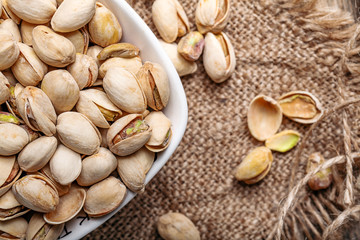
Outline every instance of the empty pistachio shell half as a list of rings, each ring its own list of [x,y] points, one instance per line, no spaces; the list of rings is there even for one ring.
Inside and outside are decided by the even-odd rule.
[[[7,101],[10,97],[10,84],[7,78],[0,72],[0,104],[2,104]]]
[[[60,224],[54,225],[46,223],[43,217],[43,214],[38,213],[34,213],[31,218],[26,233],[26,239],[29,240],[43,239],[44,240],[57,239],[60,235],[64,228],[64,224]]]
[[[234,174],[235,178],[240,181],[244,181],[248,184],[252,184],[257,182],[263,179],[269,171],[273,160],[273,156],[272,155],[271,150],[266,147],[257,147],[250,152],[235,169]]]
[[[283,152],[289,151],[291,149],[296,146],[300,139],[300,133],[296,131],[292,130],[286,130],[272,136],[265,141],[265,146],[274,151]]]
[[[309,187],[313,190],[318,190],[325,189],[329,187],[333,180],[332,168],[328,168],[318,172],[314,175],[312,176],[308,182]],[[314,153],[313,153],[309,156],[306,171],[308,173],[312,171],[325,162],[325,160],[320,152],[316,152]]]
[[[302,91],[294,91],[286,94],[280,97],[278,101],[282,110],[283,114],[292,120],[301,123],[306,124],[310,124],[315,122],[323,115],[324,111],[322,106],[319,100],[312,94],[308,92]]]
[[[157,225],[157,229],[161,237],[166,240],[200,240],[200,234],[198,230],[192,221],[184,215],[180,213],[175,213],[171,212],[161,216],[158,220]]]
[[[77,53],[75,58],[75,62],[68,66],[67,69],[74,78],[78,85],[80,90],[84,89],[83,88],[92,86],[96,80],[98,76],[98,67],[95,60],[91,57],[87,55],[79,53]]]
[[[22,19],[30,23],[37,24],[43,24],[49,22],[51,19],[56,10],[56,2],[55,2],[51,0],[33,0],[25,3],[24,5],[24,1],[20,0],[7,0],[9,8],[10,8],[12,12]]]
[[[20,31],[17,24],[11,19],[5,19],[0,25],[0,29],[5,29],[9,31],[10,31],[13,36],[15,40],[15,41],[20,42],[22,41],[20,33]]]
[[[8,190],[5,194],[0,197],[0,221],[6,221],[23,215],[30,211],[31,210],[21,205],[16,199],[12,191]]]
[[[118,44],[113,44],[106,47],[97,55],[97,58],[102,61],[112,57],[132,58],[133,57],[139,56],[139,52],[140,52],[139,48],[129,43],[116,43]]]
[[[0,39],[1,43],[0,48],[0,70],[4,70],[12,66],[16,61],[20,53],[18,45],[15,39],[12,34],[8,30],[2,29],[0,29]]]
[[[196,24],[199,32],[203,34],[210,31],[216,33],[222,31],[225,27],[229,19],[230,14],[230,0],[199,0],[197,5],[195,14],[196,20]]]
[[[25,236],[28,225],[27,221],[23,218],[22,217],[18,217],[7,221],[0,221],[0,230],[1,234],[0,237],[5,240],[15,239],[18,240],[25,239]]]
[[[0,196],[1,196],[7,192],[17,180],[20,176],[22,174],[22,170],[19,167],[18,163],[17,163],[15,155],[6,157],[7,156],[1,156],[0,154],[0,164],[1,168],[0,177]]]
[[[8,156],[13,155],[21,151],[24,146],[29,142],[29,138],[28,135],[24,129],[19,126],[16,125],[11,123],[3,123],[5,124],[0,124],[0,155],[4,156]]]
[[[161,111],[157,112],[152,112],[148,115],[145,118],[145,120],[152,129],[152,133],[150,138],[146,145],[145,145],[148,150],[155,152],[159,152],[165,150],[168,146],[172,137],[171,122]]]
[[[196,31],[193,31],[182,37],[178,44],[178,51],[181,55],[183,57],[187,60],[190,61],[194,61],[198,60],[203,51],[204,45],[205,47],[205,42],[204,38],[202,34]]]
[[[270,97],[262,95],[257,95],[251,102],[248,110],[247,119],[249,130],[253,137],[260,141],[264,141],[268,138],[275,134],[278,130],[281,124],[282,120],[282,113],[281,109],[279,105],[275,100]]]
[[[99,76],[100,78],[104,78],[106,74],[109,69],[115,67],[119,67],[124,68],[136,76],[137,71],[138,72],[142,65],[141,58],[139,57],[125,58],[119,57],[115,57],[113,58],[107,59],[106,61],[102,63],[99,69]]]

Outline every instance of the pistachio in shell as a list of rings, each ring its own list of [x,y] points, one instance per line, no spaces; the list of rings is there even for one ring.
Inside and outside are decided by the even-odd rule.
[[[76,54],[75,62],[68,66],[67,69],[69,72],[74,78],[78,85],[80,90],[84,89],[83,88],[92,86],[96,80],[98,76],[98,67],[95,60],[91,57],[87,55],[79,53]]]
[[[178,51],[182,57],[189,61],[194,61],[198,60],[202,53],[205,45],[205,41],[203,36],[200,32],[196,31],[193,31],[182,37],[178,44]]]
[[[68,39],[74,44],[76,51],[76,53],[86,54],[88,49],[89,41],[89,35],[85,28],[81,28],[81,29],[71,32],[65,33],[60,33],[60,34]]]
[[[15,23],[19,25],[21,21],[21,19],[15,14],[11,11],[9,7],[8,2],[7,0],[1,0],[2,4],[2,11],[1,18],[6,19],[12,19]]]
[[[10,97],[10,84],[8,80],[3,74],[4,73],[0,72],[0,105],[6,102]]]
[[[16,160],[16,156],[15,155],[11,156],[1,156],[0,154],[0,164],[1,168],[0,177],[0,196],[1,196],[7,192],[18,179],[22,173],[22,170],[20,169],[18,164]]]
[[[274,151],[282,152],[286,152],[290,150],[294,147],[296,146],[300,139],[300,133],[296,131],[292,130],[285,130],[272,136],[265,141],[265,146]]]
[[[197,28],[200,33],[204,34],[210,31],[216,33],[220,32],[224,29],[226,25],[229,20],[230,12],[230,0],[199,0],[196,9],[195,15]]]
[[[328,188],[331,184],[333,180],[333,175],[331,167],[326,169],[320,170],[320,171],[316,173],[310,178],[308,182],[308,186],[313,190],[319,190]],[[306,171],[308,173],[312,171],[325,162],[324,158],[320,152],[316,152],[314,153],[313,153],[309,156]]]
[[[262,95],[257,95],[251,102],[248,110],[247,117],[248,127],[253,137],[260,141],[264,141],[268,138],[275,134],[278,130],[281,124],[282,120],[282,113],[281,109],[279,105],[275,100],[270,97]]]
[[[13,193],[10,188],[5,194],[0,197],[0,221],[8,221],[8,220],[16,218],[25,214],[31,210],[21,205],[16,199]]]
[[[20,31],[17,24],[11,19],[5,19],[0,25],[0,29],[4,29],[10,31],[10,32],[13,36],[16,42],[22,42]]]
[[[171,122],[161,111],[155,112],[156,111],[149,113],[149,115],[145,117],[145,120],[152,129],[152,133],[150,138],[146,145],[145,145],[147,149],[154,152],[158,152],[162,151],[166,149],[170,143],[171,137],[172,137]]]
[[[38,213],[34,213],[31,218],[29,222],[28,227],[26,231],[26,239],[29,240],[41,239],[46,240],[56,239],[60,236],[65,224],[60,224],[54,225],[46,223],[43,217],[43,214]]]
[[[100,68],[100,66],[103,62],[104,61],[100,61],[97,56],[98,56],[98,55],[103,49],[103,48],[97,45],[93,45],[95,46],[90,46],[87,51],[86,54],[87,55],[93,58],[96,62],[98,67]],[[100,73],[99,74],[100,76]]]
[[[132,44],[128,43],[117,43],[108,46],[101,50],[97,56],[99,60],[103,61],[109,58],[115,57],[130,58],[138,56],[140,51],[139,48]]]
[[[56,10],[56,4],[57,3],[52,0],[34,0],[28,1],[27,0],[26,5],[23,0],[6,0],[8,4],[8,6],[11,10],[14,13],[19,17],[24,20],[30,23],[37,24],[44,24],[50,21],[52,17]]]
[[[2,29],[0,29],[0,39],[1,43],[0,48],[0,71],[8,68],[12,66],[16,61],[20,53],[20,51],[17,43],[15,39],[12,34],[8,30]]]
[[[50,165],[49,163],[43,167],[38,174],[45,176],[46,178],[50,180],[53,185],[54,185],[58,192],[59,196],[60,197],[66,194],[69,190],[71,186],[71,184],[69,184],[63,185],[56,181],[52,173],[51,172]],[[71,154],[70,157],[72,157]]]
[[[0,124],[0,155],[5,156],[10,156],[19,153],[23,148],[29,141],[29,137],[25,130],[19,126],[11,123],[3,123],[5,124]]]
[[[9,240],[11,239],[16,240],[20,240],[25,238],[25,236],[28,225],[27,221],[23,218],[22,217],[18,217],[7,221],[0,221],[0,238],[5,240]]]
[[[99,76],[100,78],[104,78],[107,72],[110,68],[119,67],[124,68],[128,71],[135,75],[138,72],[142,65],[141,58],[139,57],[125,58],[119,57],[116,57],[108,59],[106,61],[102,63],[99,69]]]

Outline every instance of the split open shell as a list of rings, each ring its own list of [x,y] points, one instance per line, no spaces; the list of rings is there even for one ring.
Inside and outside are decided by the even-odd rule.
[[[43,214],[38,213],[34,213],[31,218],[26,233],[26,239],[29,240],[33,240],[37,239],[48,240],[57,239],[60,235],[64,228],[64,224],[53,225],[46,223],[43,217]]]
[[[222,31],[225,27],[229,19],[230,14],[230,0],[199,0],[196,10],[195,14],[197,27],[200,33],[204,34],[210,31],[216,33]]]
[[[80,90],[84,89],[83,88],[92,86],[96,80],[98,76],[98,67],[95,60],[91,57],[87,55],[79,53],[76,54],[75,62],[68,66],[67,69],[69,72],[74,78],[78,85]]]
[[[4,235],[9,235],[5,238],[1,238],[3,237],[0,235],[1,239],[8,240],[12,239],[15,240],[21,240],[25,238],[26,231],[28,227],[28,223],[27,222],[24,218],[20,217],[5,221],[0,221],[0,233],[4,233]]]
[[[289,151],[290,150],[294,147],[296,146],[300,139],[300,133],[296,131],[292,130],[285,130],[272,136],[265,141],[265,146],[274,151],[283,152]]]
[[[151,128],[152,132],[151,136],[149,140],[145,145],[148,150],[155,152],[159,152],[165,150],[168,146],[172,137],[171,122],[161,111],[157,112],[153,111],[149,115],[145,117],[145,120]]]
[[[25,146],[29,141],[29,137],[25,130],[19,126],[11,123],[3,123],[5,124],[0,124],[0,155],[4,156],[8,156],[16,154],[20,152]]]
[[[7,192],[18,179],[22,173],[22,171],[19,167],[18,162],[17,164],[15,155],[6,157],[7,156],[1,156],[0,154],[0,164],[1,168],[0,175],[0,196],[1,196]]]
[[[270,97],[262,95],[257,95],[251,102],[248,110],[247,117],[248,126],[251,134],[255,138],[260,141],[264,141],[268,138],[275,134],[278,130],[281,124],[282,120],[282,112],[279,104],[275,100]]]
[[[16,199],[12,191],[8,190],[5,194],[0,197],[0,221],[5,221],[16,218],[25,214],[31,210],[21,205]]]

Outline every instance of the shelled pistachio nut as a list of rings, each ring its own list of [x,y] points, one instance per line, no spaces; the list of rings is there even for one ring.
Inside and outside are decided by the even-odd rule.
[[[5,194],[0,197],[0,221],[8,221],[8,220],[16,218],[25,214],[31,210],[21,205],[16,199],[11,189],[5,193]]]
[[[296,146],[300,139],[300,133],[296,131],[292,130],[285,130],[272,136],[265,141],[265,146],[274,151],[282,152],[286,152],[290,150],[294,147]]]
[[[138,81],[135,75],[123,68],[117,67],[113,67],[108,70],[103,80],[103,87],[110,100],[119,108],[129,113],[141,113],[146,110],[147,105],[147,101],[143,91],[140,86]]]
[[[10,113],[6,112],[1,112],[0,110],[0,124],[5,123],[12,123],[18,125],[20,124],[20,120],[14,115]]]
[[[118,108],[110,101],[105,92],[99,90],[93,89],[88,89],[80,91],[80,96],[79,100],[76,105],[76,110],[83,114],[91,120],[93,124],[101,128],[110,128],[108,121],[113,122],[119,118],[122,114],[121,110]]]
[[[19,153],[22,149],[29,141],[29,137],[25,130],[19,126],[16,125],[11,123],[3,123],[5,124],[0,124],[0,155],[4,156],[8,156],[13,155]]]
[[[0,25],[0,29],[4,29],[9,31],[13,36],[16,42],[22,42],[20,31],[17,24],[11,19],[5,19]]]
[[[165,150],[168,146],[172,137],[171,122],[161,111],[157,112],[153,111],[149,115],[145,117],[145,120],[152,129],[152,133],[150,138],[146,145],[145,145],[148,150],[155,152],[159,152]]]
[[[1,156],[0,154],[0,164],[1,168],[0,177],[0,196],[4,195],[12,186],[18,179],[22,173],[22,170],[20,169],[18,164],[16,160],[16,156],[15,155],[6,157],[7,156]]]
[[[86,54],[87,52],[88,47],[89,43],[89,34],[85,28],[81,28],[81,29],[71,32],[64,33],[60,33],[60,34],[68,39],[74,44],[76,51],[76,53]]]
[[[3,239],[13,239],[18,240],[25,239],[25,236],[28,225],[27,221],[23,218],[22,217],[18,217],[7,221],[0,221],[0,230],[1,234],[0,237]]]
[[[64,67],[74,62],[75,60],[76,51],[75,47],[70,40],[63,36],[54,32],[53,30],[48,27],[40,25],[33,29],[32,38],[33,36],[32,42],[34,50],[40,59],[47,64],[51,66],[58,67]]]
[[[121,204],[125,197],[127,191],[125,185],[122,184],[120,180],[111,176],[93,185],[88,189],[84,206],[84,210],[89,216],[94,217],[99,217],[109,213],[117,208]]]
[[[120,24],[114,14],[101,3],[96,1],[96,7],[95,14],[91,20],[88,25],[89,32],[91,41],[100,46],[105,47],[115,43],[117,43],[121,40],[122,36],[122,29]]]
[[[54,31],[59,32],[71,32],[79,29],[85,26],[91,20],[95,13],[95,4],[96,0],[64,0],[58,8],[53,16],[51,20],[51,26]]]
[[[203,34],[210,31],[216,33],[220,32],[224,29],[226,25],[229,20],[230,12],[230,0],[199,0],[197,5],[195,14],[196,22],[197,27],[199,32]]]
[[[12,66],[16,61],[19,55],[20,51],[17,43],[15,39],[12,34],[8,30],[0,29],[0,43],[1,41],[0,50],[0,71],[8,68]]]
[[[282,110],[284,115],[294,121],[305,124],[310,124],[315,122],[323,115],[324,111],[322,106],[319,100],[312,94],[308,92],[304,91],[292,91],[280,97],[278,101]]]
[[[189,30],[189,22],[185,12],[183,8],[177,0],[155,0],[152,6],[152,18],[155,25],[161,37],[167,42],[175,42],[176,38],[185,35]]]
[[[10,84],[7,78],[0,72],[0,105],[6,102],[10,97]]]
[[[32,24],[25,21],[22,21],[20,27],[20,31],[23,43],[29,46],[32,46],[32,33],[33,29],[38,25],[36,24]]]
[[[275,134],[278,130],[281,124],[282,120],[282,112],[279,104],[275,100],[270,97],[262,95],[257,95],[251,102],[248,110],[247,117],[248,127],[253,137],[260,141],[264,141],[268,138]]]
[[[200,234],[198,230],[192,221],[184,215],[180,213],[170,212],[164,215],[163,215],[158,219],[157,224],[157,229],[161,237],[166,240],[181,240],[179,239],[186,240],[200,240]]]
[[[96,62],[98,67],[100,68],[100,66],[103,62],[104,61],[100,61],[97,57],[99,53],[103,50],[103,48],[97,45],[93,45],[95,46],[90,46],[87,51],[86,55],[87,55],[93,58]],[[141,64],[141,59],[140,62]],[[99,74],[100,76],[100,71]]]
[[[98,76],[98,67],[95,60],[91,57],[87,55],[79,53],[76,54],[75,62],[68,66],[67,69],[69,72],[74,78],[78,85],[80,90],[84,89],[83,88],[92,86],[96,80]]]
[[[257,147],[250,152],[235,169],[234,174],[235,178],[240,181],[243,181],[248,184],[253,184],[261,180],[266,176],[270,169],[273,159],[272,155],[271,150],[266,147]]]
[[[214,34],[210,32],[205,35],[205,46],[203,56],[203,61],[206,72],[213,81],[217,83],[220,83],[224,81],[229,78],[235,69],[236,61],[234,49],[229,39],[226,34],[222,32],[218,34]]]
[[[178,51],[182,57],[189,61],[194,61],[198,60],[203,51],[204,45],[205,47],[205,42],[204,38],[202,34],[196,31],[193,31],[182,37],[178,44]]]
[[[89,186],[102,180],[106,178],[116,169],[117,165],[117,161],[114,155],[106,148],[101,147],[98,153],[85,158],[82,162],[82,167],[81,172],[77,179],[77,183],[81,186]]]
[[[116,57],[108,59],[100,65],[99,72],[99,76],[100,78],[104,78],[106,74],[109,69],[115,67],[119,67],[124,68],[130,72],[135,75],[138,72],[142,65],[141,58],[139,57],[127,58]]]
[[[56,121],[56,115],[55,110],[50,100],[46,94],[40,89],[32,86],[28,86],[20,92],[16,98],[16,104],[18,111],[22,118],[29,127],[35,131],[39,131],[43,132],[47,136],[52,136],[56,131],[55,125]]]
[[[24,3],[24,1],[20,0],[6,0],[8,4],[8,6],[11,10],[14,13],[19,17],[24,20],[30,23],[37,24],[44,24],[50,21],[52,17],[56,10],[56,2],[52,0],[34,0]]]
[[[97,56],[99,60],[103,61],[109,58],[115,57],[130,58],[139,56],[139,52],[140,52],[139,48],[132,44],[128,43],[117,43],[108,46],[101,50]]]
[[[24,86],[37,86],[43,78],[46,73],[47,73],[48,69],[47,65],[41,61],[39,57],[38,57],[33,49],[25,44],[21,43],[18,43],[19,49],[20,49],[20,53],[19,57],[16,61],[11,68],[12,71],[17,80]]]
[[[54,70],[46,74],[43,79],[41,83],[41,88],[44,93],[48,96],[52,103],[56,112],[59,114],[63,112],[70,111],[74,107],[78,100],[80,91],[77,83],[73,77],[69,72],[65,70],[60,69],[58,70]]]
[[[15,14],[11,11],[9,7],[8,2],[7,0],[1,0],[2,4],[2,13],[1,17],[4,19],[12,19],[15,23],[19,25],[21,21],[21,19]]]
[[[124,156],[129,155],[135,152],[145,145],[148,140],[150,139],[152,130],[150,126],[144,121],[142,115],[138,114],[130,114],[121,118],[112,124],[108,131],[107,136],[107,140],[110,151],[120,156]]]
[[[80,154],[91,155],[95,153],[99,150],[101,141],[101,136],[98,130],[94,124],[84,115],[80,113],[76,112],[64,112],[58,116],[57,126],[56,126],[58,137],[63,144],[74,151],[80,153]]]
[[[43,217],[43,214],[38,213],[34,213],[30,219],[26,233],[26,239],[28,240],[45,239],[43,240],[57,239],[60,235],[64,228],[64,224],[53,225],[51,224],[46,223]]]
[[[139,70],[136,76],[144,93],[146,97],[148,106],[155,110],[162,110],[167,104],[169,100],[170,94],[170,90],[169,81],[166,73],[164,68],[159,64],[151,62],[145,62],[143,66]]]
[[[333,180],[333,175],[331,167],[320,171],[313,175],[308,182],[309,187],[313,190],[319,190],[328,188],[331,184]],[[316,152],[314,153],[313,153],[309,156],[306,171],[308,173],[312,171],[325,162],[325,160],[320,152]]]

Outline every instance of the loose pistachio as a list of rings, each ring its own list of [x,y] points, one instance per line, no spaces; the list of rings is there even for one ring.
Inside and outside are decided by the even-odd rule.
[[[313,190],[319,190],[328,188],[332,182],[333,178],[333,176],[331,168],[327,168],[318,172],[314,175],[311,178],[308,182],[309,187]],[[325,162],[325,160],[320,152],[316,152],[314,153],[313,153],[309,156],[306,171],[308,173],[312,171]]]
[[[197,5],[195,14],[196,20],[196,24],[199,32],[204,34],[210,31],[216,33],[221,32],[225,27],[229,19],[230,14],[230,0],[199,0]]]
[[[25,145],[29,142],[29,138],[25,130],[21,128],[21,127],[11,123],[3,123],[5,124],[0,124],[0,155],[5,156],[10,156],[19,153]]]
[[[138,47],[129,43],[116,43],[118,44],[113,44],[108,46],[101,50],[97,56],[98,59],[102,61],[112,57],[117,57],[130,58],[138,56],[140,51]]]
[[[204,38],[202,34],[196,31],[193,31],[182,37],[178,44],[178,51],[181,55],[183,57],[187,60],[190,61],[194,61],[198,60],[203,51],[204,46],[205,42]]]
[[[0,25],[0,29],[4,29],[10,31],[13,36],[15,40],[15,41],[20,42],[22,41],[19,29],[17,24],[11,19],[5,19]]]
[[[149,114],[149,115],[145,117],[145,120],[152,129],[152,133],[151,137],[147,143],[145,145],[148,150],[155,152],[159,152],[165,150],[168,146],[172,137],[171,122],[161,111],[158,112],[154,111]]]
[[[15,23],[19,25],[21,21],[21,19],[15,14],[10,10],[9,5],[7,0],[1,0],[2,4],[2,13],[1,18],[6,19],[12,19]]]
[[[67,67],[67,69],[72,76],[73,76],[78,85],[80,90],[84,89],[83,88],[92,86],[93,84],[96,80],[98,76],[98,67],[94,59],[90,56],[79,53],[76,54],[75,62]]]
[[[43,24],[49,22],[56,10],[56,2],[55,2],[51,0],[33,0],[25,3],[21,0],[7,0],[9,8],[10,8],[12,12],[22,19],[30,23],[37,24]]]
[[[60,33],[60,34],[68,39],[74,44],[76,51],[76,53],[86,54],[88,49],[89,41],[89,34],[84,27],[80,29],[72,32],[64,33]]]
[[[296,146],[300,139],[300,133],[296,131],[292,130],[286,130],[272,136],[265,141],[265,146],[274,151],[283,152],[289,151],[291,149]]]
[[[100,78],[104,78],[107,72],[110,68],[119,67],[123,68],[135,75],[136,75],[142,65],[141,58],[139,57],[125,58],[119,57],[115,57],[113,58],[107,59],[106,61],[102,63],[99,69],[99,76]]]
[[[8,68],[12,66],[16,61],[19,55],[20,51],[17,43],[15,39],[12,34],[8,30],[2,29],[0,29],[0,43],[1,41],[0,48],[0,71]]]

